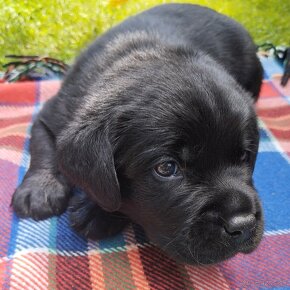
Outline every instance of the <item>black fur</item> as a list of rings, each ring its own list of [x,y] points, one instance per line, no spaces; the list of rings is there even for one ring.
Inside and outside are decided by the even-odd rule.
[[[127,20],[100,37],[80,56],[64,81],[58,94],[46,103],[33,126],[30,148],[31,154],[31,165],[23,181],[14,194],[12,203],[15,211],[21,217],[45,218],[62,213],[67,207],[73,186],[80,186],[88,194],[74,197],[71,203],[71,218],[73,227],[90,238],[103,238],[114,234],[119,231],[131,220],[143,226],[149,238],[176,259],[193,264],[200,263],[205,264],[219,262],[241,252],[250,252],[258,246],[263,232],[263,221],[261,205],[252,181],[252,177],[258,146],[258,133],[256,117],[253,104],[259,93],[262,77],[262,69],[255,53],[255,45],[243,27],[229,18],[204,7],[182,4],[168,4],[153,8]],[[158,176],[154,170],[156,164],[170,160],[179,165],[179,177],[165,178]]]

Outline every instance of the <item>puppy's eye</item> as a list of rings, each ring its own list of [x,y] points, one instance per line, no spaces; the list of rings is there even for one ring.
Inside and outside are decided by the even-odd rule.
[[[158,176],[169,178],[168,177],[176,176],[179,170],[178,165],[173,161],[167,161],[157,164],[154,168],[154,170]]]

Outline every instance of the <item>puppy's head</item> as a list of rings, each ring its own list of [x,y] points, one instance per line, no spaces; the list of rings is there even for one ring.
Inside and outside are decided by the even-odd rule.
[[[206,264],[219,262],[241,252],[248,253],[255,249],[261,240],[263,229],[263,221],[261,205],[252,181],[252,177],[258,146],[258,132],[255,114],[250,96],[225,72],[223,68],[205,56],[191,55],[185,51],[170,51],[165,53],[153,51],[135,56],[127,56],[104,74],[96,84],[89,89],[83,105],[77,112],[73,120],[63,132],[58,141],[58,152],[62,171],[77,185],[83,187],[98,204],[108,211],[121,211],[144,228],[149,238],[177,260],[194,264],[198,263]]]

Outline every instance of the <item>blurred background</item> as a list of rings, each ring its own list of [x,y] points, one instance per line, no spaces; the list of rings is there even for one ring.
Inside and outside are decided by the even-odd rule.
[[[230,0],[218,1],[214,0],[182,1],[140,0],[88,0],[84,1],[52,0],[31,0],[27,1],[7,0],[0,0],[0,66],[8,61],[3,56],[7,54],[48,55],[71,63],[76,55],[97,36],[124,19],[129,16],[161,3],[175,2],[194,3],[208,6],[237,20],[245,26],[250,32],[257,44],[261,44],[268,41],[276,45],[290,45],[290,1],[284,0]]]

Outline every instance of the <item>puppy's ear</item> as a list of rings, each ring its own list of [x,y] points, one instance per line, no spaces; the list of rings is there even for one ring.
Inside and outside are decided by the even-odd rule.
[[[100,128],[96,129],[91,125],[83,126],[70,124],[68,128],[64,130],[57,142],[57,154],[59,165],[61,170],[71,181],[75,185],[79,186],[85,190],[102,208],[108,211],[114,211],[118,210],[121,204],[121,198],[119,185],[115,169],[112,148],[107,134]]]

